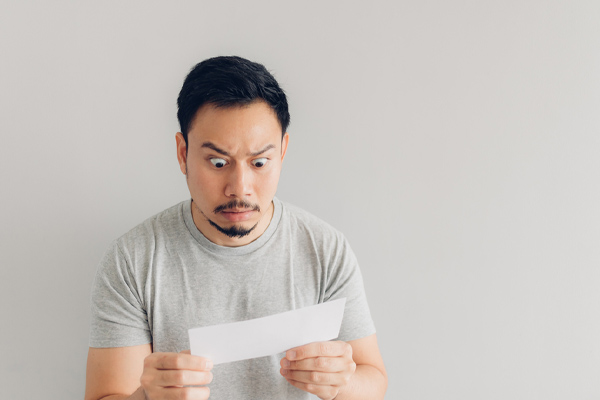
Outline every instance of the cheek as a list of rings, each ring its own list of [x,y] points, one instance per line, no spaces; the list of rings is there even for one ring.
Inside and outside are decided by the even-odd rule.
[[[192,187],[193,185],[193,190],[201,192],[208,193],[214,192],[215,187],[217,187],[219,183],[218,179],[216,179],[215,175],[206,170],[193,165],[188,165],[188,184]]]
[[[273,169],[267,173],[258,177],[256,181],[257,185],[257,190],[267,193],[275,192],[278,184],[280,173],[280,169]]]

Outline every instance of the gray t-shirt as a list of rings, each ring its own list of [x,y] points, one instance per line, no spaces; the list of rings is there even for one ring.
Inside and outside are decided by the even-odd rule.
[[[191,212],[191,200],[184,201],[148,219],[112,243],[99,265],[92,291],[91,347],[121,347],[152,343],[154,352],[178,352],[189,349],[188,329],[257,318],[347,297],[339,340],[347,341],[365,337],[375,332],[364,292],[362,279],[356,258],[343,235],[324,222],[299,208],[286,204],[275,198],[273,217],[266,231],[252,243],[238,247],[222,247],[211,242],[195,227]],[[213,368],[214,379],[210,386],[212,399],[309,399],[308,394],[290,385],[279,373],[281,354],[218,365]]]

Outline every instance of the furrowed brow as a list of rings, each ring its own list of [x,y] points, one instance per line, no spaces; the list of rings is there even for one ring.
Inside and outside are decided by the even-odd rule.
[[[211,149],[216,152],[226,156],[230,156],[230,154],[226,151],[218,147],[211,142],[204,142],[201,147],[203,148],[207,148]]]
[[[267,151],[276,147],[274,144],[270,144],[266,146],[263,149],[256,152],[250,153],[249,155],[254,157],[266,152]]]

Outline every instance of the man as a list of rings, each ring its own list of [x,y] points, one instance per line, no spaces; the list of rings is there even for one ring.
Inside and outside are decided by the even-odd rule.
[[[289,118],[286,96],[273,77],[262,65],[237,57],[217,57],[200,62],[187,76],[178,99],[178,118],[182,129],[176,135],[178,161],[189,187],[191,198],[147,220],[114,242],[100,263],[92,292],[92,320],[85,400],[117,399],[308,399],[311,393],[322,399],[382,399],[387,386],[387,376],[379,351],[356,259],[343,236],[321,220],[276,198],[275,194],[289,139],[287,129]],[[189,354],[187,329],[262,317],[343,297],[347,298],[339,341],[307,344],[278,355],[212,366],[211,360]]]

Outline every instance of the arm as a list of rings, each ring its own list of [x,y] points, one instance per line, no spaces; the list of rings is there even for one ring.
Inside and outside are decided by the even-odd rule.
[[[137,346],[114,348],[89,348],[86,381],[85,400],[146,400],[168,398],[176,399],[181,398],[207,399],[209,395],[209,387],[184,387],[184,385],[206,385],[212,380],[212,362],[204,358],[182,353],[152,353],[151,344]]]
[[[314,394],[325,400],[383,399],[387,388],[387,375],[378,346],[376,334],[364,338],[347,342],[329,342],[313,343],[289,350],[281,361],[281,374],[293,385],[303,390]]]

